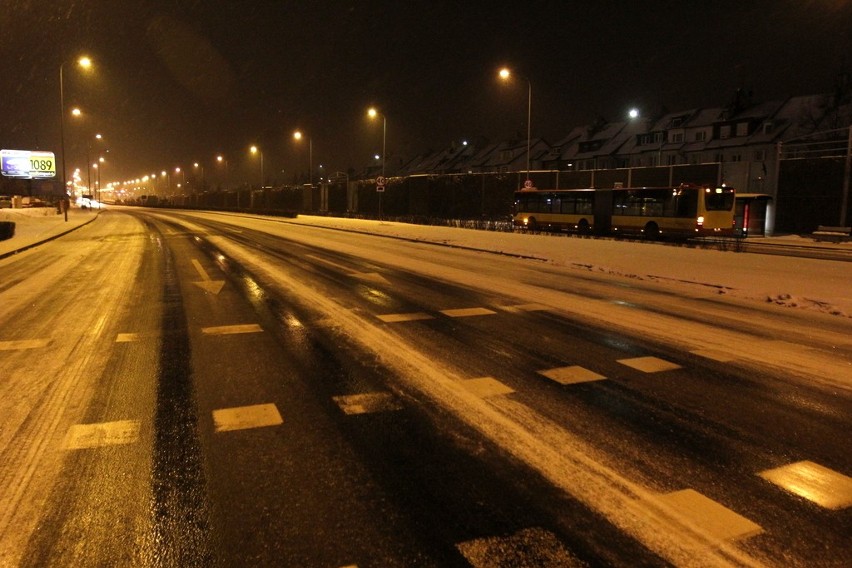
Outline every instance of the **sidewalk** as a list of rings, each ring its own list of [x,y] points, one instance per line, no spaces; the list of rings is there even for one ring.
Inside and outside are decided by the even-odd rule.
[[[76,229],[97,218],[98,211],[82,210],[73,206],[68,212],[68,219],[66,223],[64,215],[57,213],[55,208],[0,209],[0,221],[10,221],[16,223],[14,236],[10,239],[0,240],[0,259],[17,253]]]

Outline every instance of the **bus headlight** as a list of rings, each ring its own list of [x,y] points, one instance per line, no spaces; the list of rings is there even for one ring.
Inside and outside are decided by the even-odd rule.
[[[703,226],[704,220],[704,216],[698,216],[697,219],[697,224],[699,227]]]

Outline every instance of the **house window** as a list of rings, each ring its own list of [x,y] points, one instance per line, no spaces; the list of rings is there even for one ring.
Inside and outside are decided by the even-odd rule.
[[[699,131],[695,133],[694,141],[705,141],[706,137],[706,132],[704,131]]]
[[[724,162],[724,156],[722,153],[718,153],[716,154],[715,155],[715,161],[720,163]]]
[[[770,134],[774,129],[774,124],[771,122],[765,122],[763,126],[763,133],[766,134]]]
[[[743,136],[747,136],[748,134],[748,129],[749,125],[746,121],[742,123],[738,123],[736,126],[736,136],[740,137]]]
[[[720,127],[720,138],[722,139],[726,139],[730,137],[731,135],[731,126],[729,125],[725,125]]]
[[[766,153],[762,150],[759,150],[754,152],[753,157],[753,161],[758,162],[765,161],[766,157]]]
[[[736,153],[731,155],[730,161],[733,162],[741,162],[742,160],[742,155],[738,153]]]
[[[672,142],[675,143],[682,143],[684,140],[684,135],[681,131],[680,133],[674,133],[672,136]]]
[[[676,165],[678,163],[677,156],[678,155],[670,155],[666,157],[666,164],[670,166]]]

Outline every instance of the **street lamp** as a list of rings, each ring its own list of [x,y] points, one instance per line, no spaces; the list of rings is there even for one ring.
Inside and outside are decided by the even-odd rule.
[[[59,71],[60,119],[60,145],[62,157],[62,161],[61,165],[62,171],[61,177],[62,179],[63,189],[67,194],[66,168],[65,147],[64,124],[65,109],[64,92],[64,66],[66,62],[64,61],[60,64]],[[84,69],[89,69],[92,65],[92,60],[88,57],[84,56],[77,59],[77,64]],[[79,109],[75,109],[75,116],[78,116],[80,112]]]
[[[259,154],[260,158],[260,172],[261,180],[260,187],[262,190],[264,181],[263,166],[263,152],[257,148],[259,147],[253,145],[250,148],[250,152],[253,154]]]
[[[185,173],[180,167],[176,167],[175,169],[175,173],[177,174],[181,174],[181,184],[177,187],[181,187],[181,195],[185,195],[185,186],[186,184]]]
[[[382,162],[382,177],[385,177],[386,146],[386,117],[383,113],[379,113],[373,106],[368,111],[368,116],[372,119],[374,119],[381,114],[382,119],[383,123],[382,154],[381,158]]]
[[[216,158],[217,163],[224,166],[224,185],[227,186],[228,182],[228,173],[229,175],[228,166],[228,161],[223,155],[219,154]]]
[[[205,180],[204,167],[202,166],[197,162],[196,161],[193,165],[193,166],[196,170],[200,169],[201,175],[201,182],[202,190],[204,190]]]
[[[522,77],[528,82],[528,102],[527,125],[527,157],[526,161],[527,171],[527,182],[530,178],[530,154],[531,132],[531,99],[532,97],[531,82],[527,77]],[[512,73],[509,69],[504,67],[499,72],[499,77],[504,81],[508,81],[511,77]]]
[[[313,187],[312,178],[312,138],[308,136],[309,148],[309,183],[311,187]],[[302,132],[298,130],[294,132],[293,136],[296,141],[300,141],[303,137]]]

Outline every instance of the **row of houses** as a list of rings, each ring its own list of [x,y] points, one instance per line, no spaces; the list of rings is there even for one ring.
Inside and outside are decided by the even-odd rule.
[[[388,175],[403,177],[422,174],[464,174],[522,172],[529,168],[535,171],[563,171],[602,170],[714,163],[722,164],[723,181],[735,186],[741,191],[773,194],[777,189],[780,157],[786,143],[811,147],[811,142],[820,138],[841,140],[832,146],[833,150],[846,152],[846,130],[852,123],[852,88],[848,85],[832,94],[796,96],[784,100],[754,103],[746,93],[738,92],[731,103],[725,106],[666,112],[657,117],[611,122],[599,120],[592,125],[573,127],[563,139],[550,143],[540,138],[492,143],[476,142],[456,144],[436,152],[428,152],[406,162],[388,162]],[[373,177],[378,173],[368,168],[363,177]]]

